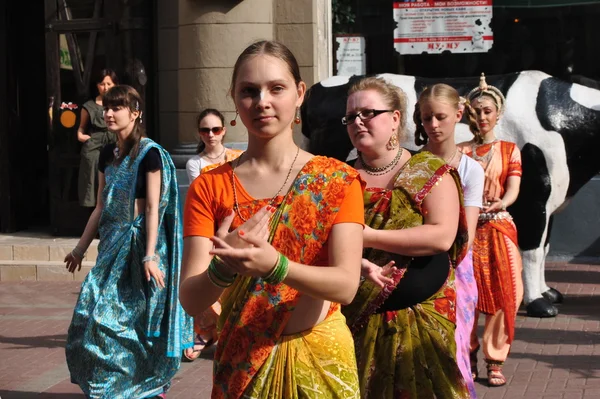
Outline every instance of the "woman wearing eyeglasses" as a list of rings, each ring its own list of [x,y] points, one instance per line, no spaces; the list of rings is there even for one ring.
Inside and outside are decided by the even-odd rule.
[[[201,174],[233,160],[240,156],[243,151],[227,148],[222,144],[226,131],[224,124],[224,116],[216,109],[207,108],[200,113],[197,118],[198,132],[201,140],[197,148],[197,154],[187,161],[186,168],[190,184]],[[183,354],[184,360],[193,361],[199,357],[201,351],[213,345],[217,340],[217,321],[221,311],[221,304],[217,302],[194,319],[194,328],[196,335],[194,347],[186,349]]]
[[[354,83],[349,91],[346,114],[342,121],[346,126],[351,141],[358,151],[358,158],[353,165],[366,183],[364,194],[365,227],[363,235],[364,247],[361,274],[363,278],[353,302],[342,309],[354,337],[361,394],[361,398],[470,398],[469,392],[456,360],[455,341],[456,298],[454,268],[465,255],[468,236],[462,201],[462,190],[457,172],[442,159],[425,150],[413,156],[399,145],[407,114],[406,95],[402,90],[380,78],[369,77]]]
[[[241,150],[229,149],[224,146],[223,142],[226,132],[226,128],[224,125],[224,116],[216,109],[207,108],[200,113],[197,118],[197,123],[200,140],[197,150],[197,154],[188,160],[186,164],[186,169],[190,184],[199,176],[201,172],[210,170],[235,159],[243,152]]]

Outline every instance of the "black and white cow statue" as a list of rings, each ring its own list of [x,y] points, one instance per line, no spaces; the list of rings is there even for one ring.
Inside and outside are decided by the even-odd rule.
[[[506,108],[495,131],[499,139],[515,142],[522,151],[523,172],[520,194],[517,201],[509,209],[517,226],[519,243],[523,258],[524,299],[528,315],[534,317],[553,317],[559,312],[553,304],[562,301],[562,294],[546,285],[544,272],[552,215],[588,181],[600,171],[600,91],[577,84],[568,83],[538,71],[526,71],[518,73],[485,77],[487,82],[501,90],[507,99]],[[309,140],[308,147],[311,152],[346,160],[353,149],[345,129],[340,120],[344,114],[349,85],[360,77],[346,77],[336,76],[315,84],[308,92],[302,110],[302,132]],[[383,74],[379,76],[402,88],[408,96],[408,120],[403,145],[416,151],[413,137],[415,126],[411,118],[417,96],[426,86],[436,83],[446,83],[454,87],[464,96],[479,83],[479,77],[463,78],[428,79],[405,75]],[[472,136],[466,124],[457,125],[456,138],[458,142],[470,140]]]

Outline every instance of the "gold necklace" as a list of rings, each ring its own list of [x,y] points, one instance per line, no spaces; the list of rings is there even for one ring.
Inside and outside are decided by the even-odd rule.
[[[225,146],[223,150],[218,156],[214,157],[209,157],[203,150],[204,155],[202,156],[212,161],[216,161],[220,159],[222,157],[226,150],[226,148]]]
[[[451,160],[445,160],[447,159],[443,158],[446,163],[450,165],[455,158],[459,151],[458,147],[456,147],[456,149],[453,155],[450,159]]]
[[[235,179],[235,168],[239,165],[242,155],[236,161],[235,165],[232,169],[232,183],[234,199],[234,204],[233,209],[244,223],[248,220],[241,215],[237,197],[237,193]],[[272,205],[283,189],[287,184],[299,154],[299,147],[297,147],[297,151],[284,182],[275,195],[269,200],[268,204]]]
[[[403,151],[403,147],[400,147],[394,159],[388,164],[384,166],[380,167],[373,167],[367,164],[364,160],[361,153],[358,151],[358,157],[366,173],[370,175],[376,176],[383,175],[389,172],[394,169],[394,168],[398,163],[402,155]]]

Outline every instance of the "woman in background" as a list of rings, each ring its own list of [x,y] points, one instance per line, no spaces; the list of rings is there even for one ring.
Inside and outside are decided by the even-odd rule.
[[[227,130],[224,124],[224,116],[216,109],[209,108],[202,111],[197,118],[197,124],[200,141],[197,150],[197,154],[187,161],[186,168],[190,184],[201,174],[213,169],[240,156],[243,151],[227,148],[222,144]],[[184,360],[193,361],[198,358],[203,350],[210,347],[218,340],[217,321],[221,311],[221,304],[217,301],[209,308],[194,318],[194,328],[196,335],[194,347],[186,349],[183,354]]]
[[[477,353],[480,347],[476,326],[479,312],[486,314],[482,345],[484,358],[487,365],[488,385],[493,387],[505,385],[506,381],[502,368],[510,350],[514,337],[516,314],[523,297],[522,260],[518,247],[516,226],[506,208],[515,202],[519,193],[521,177],[521,157],[519,149],[514,143],[497,140],[494,130],[506,106],[504,97],[500,90],[487,84],[483,73],[479,85],[468,94],[465,108],[468,112],[470,129],[474,136],[473,140],[459,144],[461,151],[475,160],[483,167],[485,174],[483,208],[480,214],[473,249],[473,266],[478,288],[478,303],[471,338],[471,365],[473,377],[477,376]]]
[[[110,69],[102,69],[95,80],[98,93],[94,98],[84,103],[80,116],[80,125],[77,131],[77,140],[82,143],[80,155],[81,155],[78,180],[78,189],[79,205],[92,208],[96,206],[98,187],[98,162],[101,150],[105,145],[116,142],[115,133],[108,130],[106,126],[104,118],[103,97],[108,90],[118,84],[118,78],[115,72]]]
[[[467,383],[472,399],[477,397],[471,372],[469,352],[471,335],[477,302],[477,285],[474,277],[471,247],[473,243],[482,201],[484,181],[484,170],[476,161],[461,153],[455,143],[455,126],[462,118],[464,107],[462,99],[454,88],[445,84],[436,84],[425,89],[420,95],[418,100],[414,119],[416,124],[415,143],[424,146],[422,150],[430,152],[442,158],[449,165],[456,169],[461,179],[464,195],[464,204],[469,234],[468,253],[456,269],[456,332],[455,336],[457,360],[463,377]]]

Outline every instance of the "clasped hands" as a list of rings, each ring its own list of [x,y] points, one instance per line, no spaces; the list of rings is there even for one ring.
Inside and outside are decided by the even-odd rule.
[[[264,277],[272,271],[278,260],[278,251],[268,242],[269,232],[269,222],[276,209],[271,206],[265,206],[240,226],[229,232],[234,216],[233,211],[222,220],[215,236],[211,238],[214,248],[210,251],[210,255],[217,256],[222,260],[224,267],[220,271],[231,276],[238,274],[245,276]]]
[[[485,201],[483,203],[483,212],[486,213],[506,210],[506,208],[502,198],[496,197],[486,197]]]

